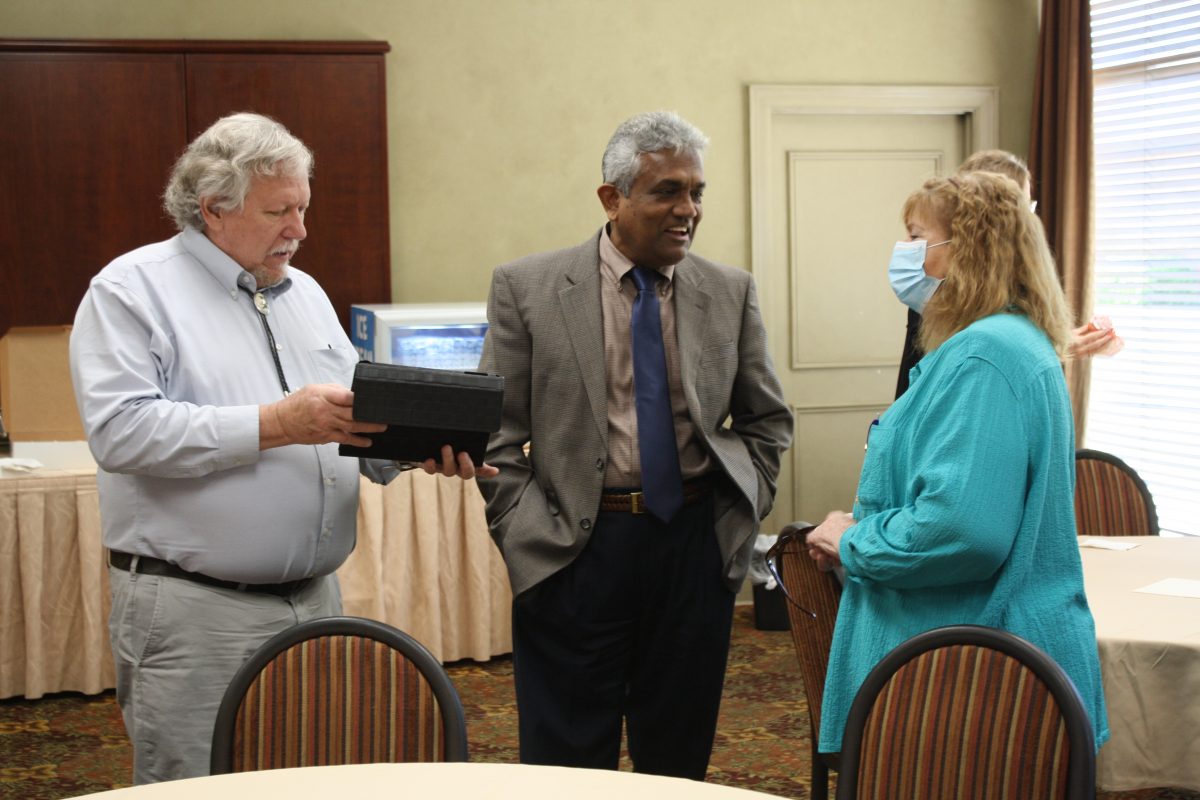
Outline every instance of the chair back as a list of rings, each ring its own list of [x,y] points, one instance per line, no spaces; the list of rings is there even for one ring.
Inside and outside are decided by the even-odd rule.
[[[1081,536],[1124,535],[1159,535],[1159,526],[1155,505],[1148,487],[1135,470],[1118,457],[1101,451],[1086,449],[1076,449],[1076,462],[1075,507],[1077,534]]]
[[[839,800],[960,797],[1093,798],[1095,791],[1095,760],[1093,730],[1086,708],[1069,677],[1046,653],[1020,637],[992,628],[961,624],[921,633],[892,650],[868,675],[851,706],[843,738],[837,796]]]
[[[819,730],[824,686],[841,591],[841,586],[834,573],[821,571],[807,553],[804,539],[813,526],[802,521],[784,526],[777,541],[775,564],[786,595],[794,601],[787,603],[790,630],[801,672],[814,740]]]
[[[212,774],[293,767],[360,763],[467,760],[466,724],[462,704],[445,670],[427,649],[410,636],[382,622],[352,617],[331,617],[307,621],[284,631],[263,644],[236,673],[221,702],[214,729],[211,763]]]
[[[810,796],[815,800],[825,800],[828,794],[828,770],[837,768],[837,754],[820,754],[817,748],[825,680],[842,586],[833,572],[822,572],[806,552],[805,539],[814,526],[800,521],[784,526],[768,556],[788,600],[786,604],[790,630],[799,665],[810,721],[812,772],[810,779]]]

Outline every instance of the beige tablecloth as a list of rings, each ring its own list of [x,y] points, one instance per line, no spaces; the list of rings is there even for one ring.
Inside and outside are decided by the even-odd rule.
[[[511,650],[511,592],[503,561],[487,530],[483,499],[475,483],[412,470],[402,474],[386,487],[361,480],[357,547],[339,571],[346,614],[382,620],[414,636],[444,662],[468,658],[481,661]]]
[[[345,613],[382,620],[412,634],[444,662],[468,658],[480,660],[511,651],[510,592],[502,561],[486,530],[482,498],[475,484],[410,470],[384,488],[362,479],[357,548],[340,570]],[[107,629],[109,594],[101,541],[98,499],[94,471],[42,471],[30,476],[0,478],[0,698],[22,695],[31,699],[60,690],[96,693],[115,686]]]
[[[1141,593],[1134,591],[1166,578],[1200,579],[1200,538],[1140,537],[1115,537],[1113,541],[1137,542],[1139,546],[1126,552],[1081,548],[1087,596],[1094,615],[1112,739],[1098,752],[1097,781],[1104,790],[1118,790],[1170,786],[1200,790],[1200,599]]]
[[[109,603],[107,568],[103,562],[95,471],[76,471],[41,471],[29,477],[0,477],[0,698],[21,695],[34,699],[46,693],[70,690],[93,694],[114,686],[114,671],[108,643],[107,622]]]

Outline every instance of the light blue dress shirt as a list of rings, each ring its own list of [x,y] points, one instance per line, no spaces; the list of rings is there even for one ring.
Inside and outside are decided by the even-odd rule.
[[[216,578],[247,583],[274,583],[331,573],[343,562],[355,545],[360,460],[338,456],[336,444],[286,446],[259,451],[258,405],[279,401],[285,394],[254,302],[255,280],[201,232],[189,229],[171,239],[137,249],[113,261],[94,278],[78,310],[70,341],[70,361],[76,397],[90,446],[97,463],[104,545],[110,549],[163,559]],[[282,369],[291,391],[312,383],[350,384],[357,357],[325,293],[309,275],[291,266],[284,281],[263,291]],[[362,461],[362,473],[384,483],[399,472],[390,461]]]
[[[871,427],[854,510],[855,524],[843,533],[839,553],[847,576],[837,618],[823,702],[819,750],[839,753],[848,710],[865,676],[890,650],[920,632],[951,624],[976,624],[1008,630],[1045,650],[1070,675],[1092,717],[1097,747],[1109,737],[1093,619],[1086,599],[1074,519],[1074,435],[1071,408],[1060,364],[1048,338],[1021,314],[997,314],[974,323],[925,357],[912,371],[910,388]]]

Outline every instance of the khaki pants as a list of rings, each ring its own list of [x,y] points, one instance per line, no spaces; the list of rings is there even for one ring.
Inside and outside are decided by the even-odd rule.
[[[139,784],[209,775],[212,732],[219,703],[235,672],[256,649],[275,634],[305,620],[341,614],[341,597],[335,574],[317,578],[288,598],[217,588],[182,579],[138,574],[110,567],[112,610],[109,622],[111,643],[116,667],[117,697],[134,750],[134,783]]]

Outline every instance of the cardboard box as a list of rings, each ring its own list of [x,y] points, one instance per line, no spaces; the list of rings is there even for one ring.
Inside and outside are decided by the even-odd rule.
[[[75,402],[69,368],[68,347],[71,326],[46,326],[42,327],[13,327],[0,340],[0,414],[12,441],[71,441],[84,439],[83,427]]]

